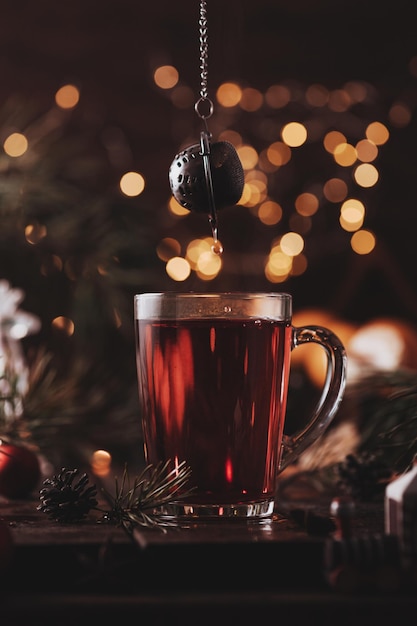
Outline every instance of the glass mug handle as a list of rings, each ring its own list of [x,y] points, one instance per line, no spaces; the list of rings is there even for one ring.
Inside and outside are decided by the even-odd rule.
[[[292,327],[292,341],[291,350],[303,344],[312,343],[320,345],[324,350],[327,357],[327,363],[326,376],[321,395],[312,416],[304,428],[291,435],[284,435],[282,446],[281,462],[279,472],[296,460],[304,450],[310,446],[329,426],[335,415],[343,396],[346,382],[346,371],[347,359],[345,349],[338,337],[329,329],[319,326]]]

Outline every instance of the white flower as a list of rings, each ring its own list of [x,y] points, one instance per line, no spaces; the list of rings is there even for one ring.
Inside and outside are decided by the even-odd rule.
[[[18,308],[24,298],[24,292],[20,289],[12,288],[7,280],[0,280],[0,416],[4,419],[13,419],[22,412],[22,400],[28,389],[29,372],[24,353],[20,341],[26,335],[39,331],[41,324],[39,318]]]
[[[41,324],[38,317],[30,313],[23,311],[18,308],[24,298],[24,292],[20,289],[11,287],[9,282],[5,280],[0,280],[0,325],[3,332],[13,339],[18,340],[29,334],[35,333],[40,330]]]
[[[0,280],[0,319],[6,317],[12,316],[17,309],[18,305],[23,301],[24,295],[23,291],[21,289],[11,288],[9,282],[5,280]]]

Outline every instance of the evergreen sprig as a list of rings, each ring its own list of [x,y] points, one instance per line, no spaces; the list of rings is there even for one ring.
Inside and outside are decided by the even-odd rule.
[[[125,467],[120,485],[117,477],[115,481],[115,496],[104,490],[111,507],[110,511],[104,514],[104,519],[123,527],[130,532],[134,527],[139,525],[144,527],[163,526],[170,525],[169,521],[162,521],[155,512],[157,508],[169,503],[174,499],[184,498],[192,490],[182,491],[191,476],[191,469],[183,462],[176,468],[169,471],[170,461],[153,466],[149,464],[134,481],[131,487],[126,465]]]
[[[102,491],[110,507],[107,511],[99,507],[95,497],[97,490],[96,485],[90,485],[87,474],[80,475],[79,469],[70,470],[63,468],[60,473],[44,481],[40,494],[41,502],[37,509],[47,514],[49,518],[59,522],[77,522],[85,518],[91,510],[101,511],[102,521],[122,527],[131,534],[136,526],[151,528],[157,527],[162,529],[172,524],[167,520],[162,520],[158,515],[157,509],[173,500],[178,500],[187,496],[193,490],[185,488],[192,471],[183,461],[174,469],[170,469],[171,461],[155,465],[148,464],[134,480],[132,486],[128,473],[127,464],[124,468],[121,481],[116,476],[114,495],[103,487]]]

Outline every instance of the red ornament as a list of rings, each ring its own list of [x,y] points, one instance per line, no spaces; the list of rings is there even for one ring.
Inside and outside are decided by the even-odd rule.
[[[10,499],[23,499],[28,497],[39,482],[41,475],[40,463],[37,454],[25,446],[4,442],[0,444],[0,495]]]

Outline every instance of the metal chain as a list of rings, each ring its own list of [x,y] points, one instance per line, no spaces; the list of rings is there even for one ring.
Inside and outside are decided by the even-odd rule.
[[[206,99],[208,98],[207,86],[208,82],[208,27],[206,5],[206,1],[202,0],[200,2],[200,17],[199,21],[200,33],[200,68],[201,72],[200,77],[201,81],[200,86],[200,94],[201,98]]]
[[[199,41],[200,43],[200,97],[195,106],[195,110],[201,119],[205,119],[211,116],[213,112],[213,104],[208,95],[208,32],[207,9],[207,2],[204,0],[200,0],[199,34],[200,33]]]

